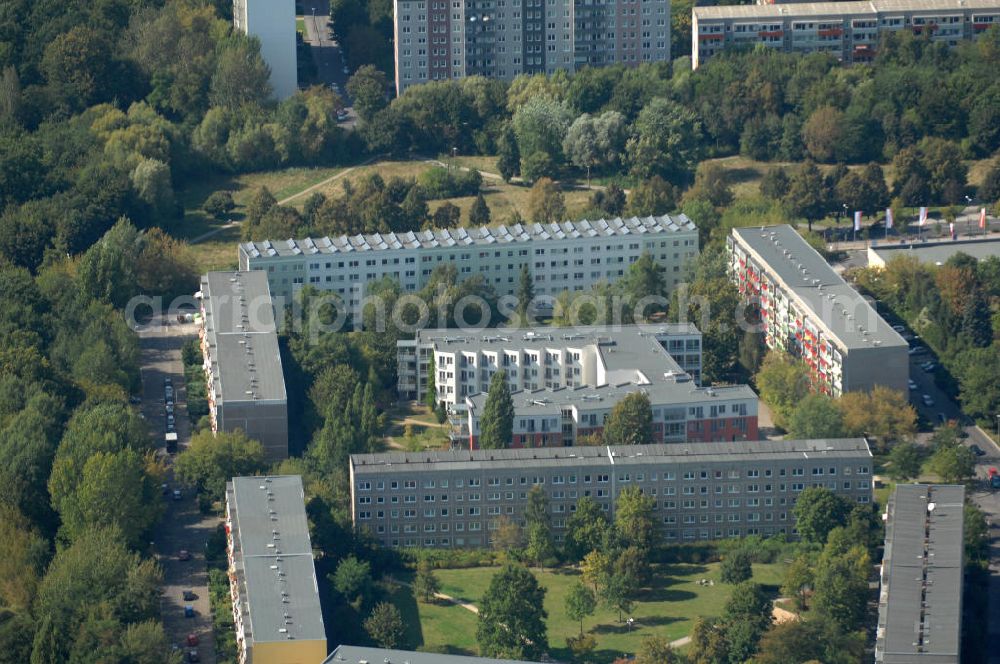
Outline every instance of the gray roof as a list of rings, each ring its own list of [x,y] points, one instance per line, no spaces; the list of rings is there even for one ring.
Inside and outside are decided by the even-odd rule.
[[[633,372],[640,370],[651,380],[662,377],[665,372],[683,373],[681,367],[666,351],[656,338],[672,335],[702,335],[694,324],[678,324],[560,327],[545,327],[479,330],[476,334],[452,329],[421,330],[417,334],[418,343],[433,343],[440,352],[474,352],[485,351],[497,353],[514,350],[543,352],[547,349],[594,347],[607,372]]]
[[[968,9],[979,9],[996,10],[1000,9],[996,0],[866,0],[843,2],[799,2],[788,4],[713,6],[697,7],[693,8],[693,16],[699,20],[708,19],[778,19],[811,16],[827,16],[874,15],[909,12],[949,12],[960,13]]]
[[[227,488],[233,536],[238,542],[239,568],[246,585],[246,601],[249,630],[254,642],[283,641],[292,638],[300,640],[326,640],[304,502],[304,493],[300,476],[235,477]]]
[[[884,244],[873,246],[869,249],[885,262],[902,255],[915,257],[919,262],[934,264],[943,264],[951,257],[959,253],[963,253],[982,261],[992,256],[1000,257],[1000,238],[992,238],[988,240],[892,244]]]
[[[301,477],[297,476],[241,477],[232,479],[232,488],[237,510],[236,522],[243,552],[246,556],[273,555],[277,547],[267,546],[273,544],[273,529],[280,532],[280,549],[283,554],[312,554],[307,520],[304,505],[304,493]],[[270,511],[276,512],[277,521],[271,521]]]
[[[731,442],[709,442],[616,446],[587,446],[520,449],[428,451],[351,455],[351,461],[355,474],[374,474],[401,470],[393,466],[403,466],[407,472],[426,470],[453,470],[504,468],[523,468],[526,464],[539,467],[591,466],[601,463],[618,465],[660,463],[690,464],[755,460],[801,460],[805,459],[870,457],[871,453],[864,438],[846,439],[774,440]]]
[[[440,664],[532,664],[521,661],[478,657],[463,655],[451,655],[355,646],[341,645],[333,651],[323,664]]]
[[[516,390],[511,395],[517,414],[559,415],[563,407],[577,405],[584,406],[603,402],[609,410],[629,393],[640,391],[646,393],[654,407],[704,403],[714,400],[750,399],[756,401],[758,396],[748,385],[710,387],[699,387],[691,380],[660,380],[652,383],[627,382],[614,385],[549,388],[528,391]],[[488,394],[481,392],[467,397],[467,402],[471,403],[474,410],[481,413]]]
[[[906,347],[907,343],[871,306],[866,299],[837,274],[821,255],[790,225],[733,229],[733,236],[766,268],[770,277],[778,281],[786,292],[794,293],[800,306],[807,308],[812,320],[818,323],[827,335],[837,341],[845,349],[881,347]]]
[[[573,221],[542,224],[538,223],[440,229],[401,233],[344,235],[335,237],[271,240],[243,243],[240,248],[252,258],[361,252],[395,249],[430,249],[463,246],[519,243],[603,236],[658,234],[683,231],[694,232],[697,228],[685,214],[672,215]]]
[[[216,393],[223,403],[245,401],[285,401],[286,394],[273,308],[266,273],[262,271],[241,272],[211,272],[202,277],[202,290],[205,315],[204,323],[211,357],[218,362],[218,367],[213,369]]]
[[[965,487],[958,485],[930,485],[912,484],[897,486],[890,503],[883,565],[888,567],[888,574],[883,576],[883,589],[880,597],[879,642],[877,649],[885,664],[909,664],[920,661],[936,664],[958,663],[960,650],[963,567],[964,505]],[[932,502],[935,509],[927,511]]]

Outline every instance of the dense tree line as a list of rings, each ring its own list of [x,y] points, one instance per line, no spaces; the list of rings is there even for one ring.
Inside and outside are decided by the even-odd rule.
[[[1000,390],[992,368],[1000,365],[1000,317],[994,312],[1000,299],[1000,261],[995,257],[980,261],[958,252],[941,266],[923,264],[910,257],[896,257],[884,268],[868,268],[856,271],[855,278],[861,288],[875,296],[899,318],[906,321],[937,354],[941,367],[935,371],[935,380],[950,393],[957,396],[965,413],[970,417],[993,424],[992,418],[1000,408]]]
[[[109,247],[126,237],[125,246],[141,255],[144,239],[125,223],[116,226],[77,261],[52,260],[34,276],[22,267],[0,267],[0,281],[10,300],[0,315],[0,336],[5,339],[0,364],[0,514],[0,662],[71,662],[70,653],[83,653],[106,662],[175,662],[159,619],[161,572],[155,560],[147,557],[149,536],[162,514],[160,487],[164,468],[153,454],[154,446],[147,424],[127,398],[138,389],[138,345],[119,308],[119,294],[106,286],[124,267],[111,257]],[[128,266],[133,281],[121,280],[122,289],[135,288],[145,273],[139,262]]]

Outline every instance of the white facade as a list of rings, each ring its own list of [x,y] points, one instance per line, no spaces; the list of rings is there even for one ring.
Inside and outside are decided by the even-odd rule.
[[[270,69],[270,81],[273,97],[281,101],[291,96],[298,90],[297,69],[295,0],[234,0],[234,24],[236,29],[245,34],[259,38],[262,57]]]
[[[555,296],[565,290],[584,291],[600,281],[612,282],[624,275],[631,264],[647,252],[663,270],[668,289],[682,281],[684,265],[698,254],[698,234],[695,225],[684,215],[669,216],[523,225],[449,229],[415,232],[251,242],[239,244],[239,263],[242,270],[266,270],[272,296],[290,298],[304,285],[337,293],[352,310],[363,302],[366,284],[388,277],[398,281],[404,291],[417,292],[428,282],[435,267],[454,266],[460,280],[480,274],[499,296],[515,294],[522,266],[527,266],[534,280],[536,296]]]

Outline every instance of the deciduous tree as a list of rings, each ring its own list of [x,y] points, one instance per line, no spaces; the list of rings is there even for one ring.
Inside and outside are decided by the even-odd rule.
[[[624,445],[647,444],[652,443],[652,411],[649,399],[645,393],[639,391],[628,394],[613,407],[604,423],[603,436],[603,442],[607,445]]]
[[[521,659],[538,659],[548,646],[545,622],[547,614],[543,606],[546,591],[528,570],[518,565],[506,564],[491,580],[489,586],[480,604],[477,629],[477,641],[483,654],[490,657]]]
[[[390,649],[394,648],[400,644],[405,628],[401,613],[395,605],[387,602],[380,602],[374,607],[369,616],[364,622],[364,629],[368,634],[380,647]]]
[[[797,529],[804,540],[815,543],[825,543],[830,532],[836,527],[845,525],[852,506],[847,500],[824,487],[809,487],[800,493],[793,510]]]

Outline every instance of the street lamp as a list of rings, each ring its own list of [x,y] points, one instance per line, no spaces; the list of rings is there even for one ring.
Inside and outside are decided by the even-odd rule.
[[[455,162],[457,158],[457,147],[452,147],[451,151],[452,153],[452,166],[453,168],[457,168]]]

